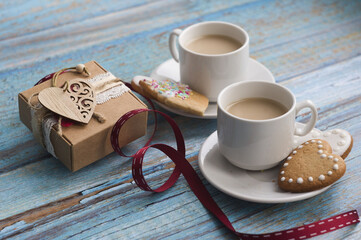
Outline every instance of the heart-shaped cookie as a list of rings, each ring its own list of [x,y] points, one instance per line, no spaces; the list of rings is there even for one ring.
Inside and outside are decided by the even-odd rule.
[[[85,81],[81,79],[74,79],[69,81],[65,84],[63,88],[53,87],[47,88],[43,90],[39,93],[38,98],[41,104],[48,109],[64,117],[80,122],[84,123],[88,123],[92,116],[95,109],[95,95],[91,85]]]
[[[303,143],[293,150],[291,154],[287,158],[281,167],[278,179],[278,184],[281,189],[291,192],[307,192],[323,188],[333,183],[344,175],[346,168],[344,160],[338,154],[332,154],[332,149],[328,142],[320,139],[314,139]]]
[[[322,131],[318,129],[314,128],[313,130],[304,136],[294,136],[293,148],[297,148],[301,144],[307,141],[314,139],[321,139],[326,141],[330,144],[332,148],[332,153],[340,155],[344,159],[347,157],[351,150],[353,145],[353,140],[351,134],[347,131],[343,129],[330,129],[326,131]],[[296,128],[303,128],[305,124],[300,123],[296,121]]]

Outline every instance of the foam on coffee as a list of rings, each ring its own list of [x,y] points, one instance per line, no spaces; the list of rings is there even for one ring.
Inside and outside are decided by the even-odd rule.
[[[222,35],[205,35],[190,41],[187,45],[186,43],[186,48],[192,51],[203,54],[222,54],[231,52],[236,50],[240,48],[243,44],[236,40],[230,37]]]
[[[264,98],[245,98],[230,104],[225,109],[231,114],[238,117],[253,120],[263,120],[275,118],[284,114],[289,110],[285,106],[278,102],[270,99]]]

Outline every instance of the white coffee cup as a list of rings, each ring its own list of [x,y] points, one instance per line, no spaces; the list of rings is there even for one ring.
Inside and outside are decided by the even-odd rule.
[[[305,135],[311,131],[315,125],[317,120],[317,110],[313,103],[309,100],[296,104],[296,100],[294,94],[289,90],[281,85],[274,83],[259,81],[247,81],[233,84],[222,90],[218,97],[217,128],[219,150],[224,157],[235,166],[249,170],[264,170],[275,166],[282,160],[292,151],[293,139],[295,135],[300,136]],[[273,100],[278,102],[285,106],[288,110],[285,114],[275,118],[264,120],[253,120],[241,118],[231,114],[226,109],[228,105],[245,98],[264,98]],[[312,114],[308,123],[302,128],[295,128],[295,119],[297,114],[304,108],[309,108]]]
[[[169,41],[169,49],[175,61],[179,62],[180,66],[180,72],[181,82],[188,85],[196,91],[206,96],[211,102],[215,102],[220,91],[227,86],[233,83],[246,80],[249,57],[249,38],[247,32],[240,27],[231,23],[214,21],[203,22],[189,26],[184,30],[176,29],[170,34]],[[221,54],[203,54],[192,51],[185,47],[189,42],[206,35],[221,35],[232,38],[242,43],[241,47],[232,52]],[[179,51],[177,50],[176,37],[178,37]]]

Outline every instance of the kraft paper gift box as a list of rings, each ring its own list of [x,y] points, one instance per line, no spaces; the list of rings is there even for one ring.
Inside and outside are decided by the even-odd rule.
[[[88,165],[96,161],[113,152],[113,149],[110,142],[110,136],[113,126],[120,117],[129,111],[134,109],[147,108],[145,104],[133,94],[133,92],[124,86],[128,90],[119,96],[114,97],[107,101],[101,104],[96,104],[95,111],[101,114],[104,118],[106,122],[101,123],[92,117],[87,124],[76,122],[73,125],[61,128],[63,134],[59,134],[56,126],[54,124],[48,131],[47,144],[44,144],[44,134],[47,132],[44,129],[44,118],[39,118],[34,107],[37,106],[44,110],[49,111],[40,104],[38,99],[35,95],[44,89],[51,87],[51,80],[42,83],[22,92],[18,95],[19,111],[20,119],[34,134],[35,138],[39,140],[43,146],[49,146],[49,140],[54,150],[50,151],[69,169],[75,171]],[[145,135],[147,126],[147,112],[143,112],[129,119],[122,128],[119,134],[119,142],[120,148],[142,136]],[[63,86],[65,82],[74,79],[92,80],[96,76],[102,76],[108,72],[95,61],[91,61],[84,65],[91,76],[74,72],[67,72],[59,75],[56,85],[59,87]]]

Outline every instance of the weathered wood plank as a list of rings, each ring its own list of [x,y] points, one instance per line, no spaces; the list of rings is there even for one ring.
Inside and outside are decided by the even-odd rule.
[[[8,18],[19,15],[18,19],[13,18],[0,25],[0,79],[3,86],[0,90],[0,112],[1,116],[0,133],[0,220],[0,238],[13,235],[14,239],[35,238],[107,238],[228,239],[232,237],[201,205],[190,190],[183,178],[170,190],[164,193],[153,195],[143,192],[131,184],[130,161],[113,154],[81,171],[71,174],[62,165],[45,153],[19,121],[17,116],[16,93],[29,87],[39,78],[62,67],[88,61],[90,55],[112,72],[128,80],[136,74],[149,74],[154,67],[169,57],[167,46],[167,36],[171,29],[204,20],[221,20],[233,22],[245,27],[251,35],[251,54],[271,69],[279,82],[293,90],[299,100],[312,99],[320,109],[320,120],[317,126],[321,129],[340,127],[349,130],[354,137],[354,148],[347,160],[348,172],[334,187],[317,197],[296,203],[272,205],[251,203],[234,199],[218,191],[204,181],[210,191],[238,229],[250,232],[265,232],[278,230],[323,218],[352,208],[361,201],[359,183],[361,179],[359,166],[361,133],[360,113],[361,91],[361,64],[360,1],[293,1],[217,2],[203,2],[179,1],[168,3],[164,1],[154,2],[128,2],[112,6],[110,1],[96,6],[89,14],[79,11],[84,6],[75,6],[73,10],[67,9],[68,1],[54,4],[50,12],[46,12],[46,3],[41,2],[25,4],[16,10],[20,3],[6,3],[9,12],[0,7],[0,15]],[[197,170],[196,155],[201,144],[208,135],[215,130],[216,120],[195,120],[173,115],[185,135],[188,156]],[[151,151],[145,169],[152,184],[161,184],[169,173],[171,163],[158,152]],[[329,239],[361,239],[360,225],[327,234]],[[162,124],[156,142],[172,142],[173,137],[166,125]],[[135,150],[145,139],[134,142],[128,149]],[[41,18],[28,26],[22,24],[35,17]],[[81,47],[72,45],[84,41],[88,42]],[[47,37],[54,32],[56,39]],[[87,27],[79,32],[81,25]],[[6,48],[11,43],[12,49]]]
[[[110,13],[92,17],[79,21],[75,18],[72,22],[59,25],[52,28],[48,28],[23,36],[21,35],[14,38],[6,39],[0,42],[0,48],[10,45],[12,46],[12,51],[4,51],[0,58],[0,69],[17,67],[24,64],[30,64],[40,60],[43,61],[50,57],[61,55],[70,51],[87,48],[93,45],[99,45],[99,43],[134,35],[146,33],[150,29],[155,29],[163,27],[164,25],[176,22],[181,14],[186,14],[192,18],[225,8],[240,3],[236,1],[227,5],[215,2],[211,8],[199,8],[205,4],[185,0],[180,0],[176,1],[151,1],[145,4],[134,4],[133,8],[125,7],[120,7],[120,9],[113,9]],[[73,15],[77,10],[70,9],[66,14]],[[47,18],[52,17],[52,12],[47,12],[44,8]],[[177,10],[177,16],[171,13]],[[64,6],[60,6],[63,11]],[[18,61],[13,60],[18,57]],[[31,45],[31,51],[28,50]],[[46,17],[44,22],[46,25]]]
[[[21,36],[25,36],[53,28],[77,22],[85,21],[85,20],[122,11],[126,11],[132,8],[150,3],[150,1],[144,1],[140,0],[136,1],[129,1],[115,2],[110,0],[98,1],[92,1],[92,2],[81,0],[75,2],[73,1],[67,0],[59,2],[42,0],[38,1],[21,1],[13,1],[0,5],[0,16],[2,16],[0,23],[0,40],[4,40],[17,38]]]
[[[125,48],[120,41],[118,45],[114,43],[113,48],[108,49],[105,45],[104,48],[88,49],[88,51],[78,50],[77,60],[73,59],[74,63],[89,60],[88,55],[99,55],[99,59],[103,59],[102,64],[108,69],[125,79],[129,79],[140,72],[146,74],[161,61],[169,56],[166,41],[166,36],[162,36],[159,43],[145,34],[144,38],[137,37],[128,44],[129,48]],[[49,70],[54,71],[58,68],[70,63],[63,62],[64,58],[47,61],[41,65],[34,66],[31,73],[28,69],[10,70],[1,74],[0,72],[0,78],[4,78],[5,82],[5,94],[1,96],[4,101],[9,101],[13,103],[3,107],[2,111],[9,113],[3,121],[4,127],[9,130],[3,130],[4,134],[4,139],[12,139],[9,141],[4,141],[4,149],[12,148],[14,142],[23,139],[23,131],[24,130],[17,131],[21,125],[18,121],[12,121],[17,118],[17,108],[13,92],[19,92],[24,89],[31,87],[32,83],[36,81],[42,76],[49,72]],[[260,60],[268,66],[273,65],[269,68],[277,75],[281,74],[282,78],[290,72],[299,71],[307,72],[312,70],[318,63],[326,59],[304,59],[310,63],[297,66],[288,66],[288,69],[284,69],[285,60],[291,62],[297,60],[289,57],[297,53],[298,49],[294,47],[289,47],[294,43],[289,43],[290,46],[285,46],[285,53],[274,61],[271,57],[275,55],[274,51],[268,51],[266,56],[257,56]],[[353,56],[354,48],[355,44],[361,42],[354,39],[350,39],[337,37],[338,38],[329,38],[330,42],[334,42],[333,49],[339,48],[339,43],[340,39],[348,50],[344,52],[340,52],[340,58],[348,58]],[[309,48],[314,50],[306,52],[304,56],[311,55],[316,51],[320,54],[326,55],[331,50],[328,46],[320,45],[316,39],[309,44]],[[136,58],[137,52],[131,49],[141,49],[148,45],[151,50],[152,61],[149,57]],[[25,141],[33,139],[28,134],[28,138],[24,137]],[[75,53],[69,53],[68,57],[74,57]],[[32,80],[39,71],[43,73],[36,76],[36,79]],[[355,36],[360,36],[359,32],[355,32]],[[12,82],[17,82],[17,86],[13,86]],[[117,54],[120,51],[124,51],[121,55]],[[11,137],[5,135],[11,133]],[[113,55],[113,59],[108,57]],[[22,80],[27,78],[27,82]],[[15,133],[11,129],[16,129]],[[251,18],[251,15],[247,17]]]
[[[117,39],[135,35],[139,37],[148,33],[148,29],[163,36],[164,30],[169,31],[178,26],[187,25],[200,20],[221,20],[234,22],[243,26],[249,31],[252,37],[251,44],[255,49],[267,47],[274,46],[280,47],[285,43],[289,43],[302,37],[316,35],[337,26],[341,28],[350,21],[360,21],[357,11],[361,5],[356,1],[348,1],[347,3],[340,1],[327,1],[317,4],[305,4],[301,1],[292,2],[293,6],[289,9],[290,2],[281,3],[262,1],[246,4],[240,4],[234,7],[235,3],[227,4],[228,8],[223,5],[219,6],[212,4],[210,8],[202,8],[204,3],[173,2],[172,6],[162,2],[157,2],[140,6],[129,11],[122,12],[71,24],[64,25],[27,36],[14,39],[5,40],[0,42],[0,48],[9,44],[13,46],[10,51],[6,49],[0,58],[3,65],[8,60],[10,65],[4,65],[4,67],[13,67],[45,60],[50,57],[54,57],[80,48],[85,49],[92,45],[108,42],[110,46],[103,46],[102,50],[113,46],[115,38],[117,44],[124,42]],[[262,19],[265,15],[263,5],[267,3],[272,15],[267,17],[267,22]],[[180,21],[178,16],[187,15],[186,20]],[[329,15],[327,19],[322,15],[323,11]],[[177,10],[177,15],[168,13]],[[154,47],[150,49],[157,50],[160,46]],[[27,51],[30,45],[32,52]],[[352,24],[359,29],[358,24]],[[78,31],[82,27],[85,31]],[[273,49],[273,57],[276,57]],[[258,15],[260,19],[254,18]],[[139,12],[143,13],[139,17]]]
[[[341,194],[336,193],[341,190],[347,192],[354,192],[352,183],[360,178],[358,171],[356,159],[361,155],[361,149],[357,147],[357,141],[359,141],[361,124],[359,123],[357,115],[356,115],[341,123],[337,123],[339,118],[343,113],[337,108],[345,109],[345,107],[342,103],[338,105],[338,99],[335,99],[336,102],[330,106],[336,113],[333,113],[327,110],[328,106],[324,106],[323,104],[327,103],[327,98],[314,100],[316,101],[321,101],[317,104],[321,104],[320,117],[332,120],[334,120],[329,123],[336,122],[336,127],[349,126],[353,126],[355,127],[348,130],[355,136],[355,147],[350,156],[348,162],[348,166],[351,165],[345,177],[333,188],[320,196],[304,201],[298,202],[300,203],[286,204],[292,206],[292,210],[296,212],[303,212],[306,205],[312,205],[318,202],[322,202],[320,209],[312,209],[308,218],[305,215],[303,219],[310,221],[314,220],[315,213],[325,217],[333,213],[339,212],[345,209],[351,209],[352,205],[359,203],[361,194],[355,195],[351,203],[349,199],[345,200]],[[358,83],[357,81],[352,81],[355,75],[361,76],[360,70],[354,67],[354,64],[358,65],[361,61],[361,57],[346,62],[342,65],[338,65],[305,75],[304,74],[302,82],[304,86],[299,86],[298,79],[294,79],[286,83],[297,95],[303,91],[303,89],[308,89],[308,86],[313,85],[315,76],[319,76],[319,81],[326,83],[320,84],[318,89],[322,89],[320,86],[326,86],[325,91],[334,94],[332,91],[337,91],[337,88],[333,87],[339,82],[335,75],[340,69],[349,70],[349,74],[345,75],[345,80],[343,86],[346,92],[348,89],[351,92]],[[289,215],[285,212],[281,214],[272,212],[276,209],[284,209],[285,205],[281,204],[275,206],[271,213],[265,213],[268,205],[247,203],[242,201],[235,200],[220,193],[222,197],[222,201],[227,200],[231,202],[240,202],[246,206],[250,205],[250,210],[255,211],[259,205],[262,212],[259,213],[259,218],[251,214],[251,215],[257,219],[251,222],[256,224],[247,228],[247,224],[242,221],[237,221],[238,224],[244,223],[238,227],[247,231],[273,231],[275,227],[274,221],[270,221],[267,223],[268,229],[263,226],[261,221],[264,216],[269,214],[271,219],[279,219],[280,221],[286,223],[279,225],[279,230],[285,227],[291,225],[291,220]],[[197,209],[202,208],[200,204],[188,189],[186,189],[186,198],[190,198],[193,199],[194,209],[188,208],[188,204],[186,209],[179,209],[179,211],[183,211],[182,214],[177,214],[173,211],[167,215],[153,216],[158,221],[148,220],[154,224],[164,223],[166,225],[155,229],[159,229],[160,233],[166,231],[162,228],[167,226],[170,215],[176,217],[186,218],[191,227],[192,223],[198,226],[200,220],[199,217],[195,218]],[[134,234],[139,234],[140,229],[136,226],[140,225],[139,227],[147,226],[150,224],[147,220],[145,223],[134,226],[127,230],[124,224],[120,224],[123,228],[119,228],[119,223],[114,225],[110,236],[117,234],[120,236],[130,236],[127,231],[131,231]],[[214,228],[218,228],[221,226],[214,223],[205,209],[203,213],[204,229],[205,231],[201,233],[204,234],[209,230],[213,228],[209,224],[215,224]],[[243,211],[236,210],[239,204],[234,204],[236,205],[226,213],[231,213],[229,216],[235,220],[243,219],[241,217],[248,214]],[[182,222],[181,226],[183,226],[182,231],[181,230],[174,236],[183,236],[186,229],[190,234],[193,231],[199,231],[199,227],[196,227],[189,229],[189,226],[180,220],[176,220]],[[354,97],[351,94],[351,98],[356,99],[350,103],[347,112],[354,112],[359,106],[359,99]],[[198,145],[204,140],[189,136],[190,131],[184,131],[186,134],[186,139],[194,140],[189,144],[194,145]],[[173,188],[165,194],[176,196],[174,201],[184,202],[178,195],[178,191]],[[149,196],[142,200],[140,205],[137,207],[141,208],[149,204],[149,202],[153,202]],[[179,117],[179,119],[188,122],[199,122],[200,126],[206,121],[200,120],[191,120]],[[162,206],[161,209],[174,205],[174,202],[166,201],[168,202],[161,202]],[[98,230],[93,227],[91,231],[100,231],[96,234],[100,235],[105,234],[100,226]],[[118,214],[124,213],[124,209],[133,208],[128,205],[126,208],[122,208],[118,210],[113,210],[119,212]],[[292,222],[294,226],[300,223],[298,218],[294,218]],[[328,199],[332,199],[333,206],[326,204]],[[134,195],[142,194],[141,190],[132,189],[139,193]],[[98,208],[91,204],[90,208],[93,210]],[[118,196],[124,199],[124,192]],[[156,177],[164,180],[164,175]],[[216,195],[217,190],[213,190],[212,194]],[[179,123],[183,126],[186,126],[190,124]],[[153,214],[143,213],[149,217]],[[183,179],[180,184],[186,185]],[[48,229],[48,225],[44,225],[44,229]],[[73,218],[72,214],[66,217]],[[154,156],[158,156],[159,159],[159,154],[155,153]],[[153,234],[156,232],[148,232],[148,234]],[[163,131],[161,135],[162,136],[166,135]],[[356,93],[358,97],[360,97],[360,93]],[[271,218],[271,214],[275,215],[275,217]],[[255,228],[258,222],[259,223],[258,228]],[[327,209],[326,213],[321,211]],[[124,233],[126,235],[119,235],[120,233]],[[184,191],[184,186],[180,191]],[[223,206],[227,211],[227,206]],[[125,220],[129,222],[129,217]],[[87,236],[88,233],[86,233],[83,237]],[[293,205],[297,206],[299,208],[295,208]],[[196,224],[192,221],[199,222]],[[197,125],[194,129],[198,129]],[[326,109],[326,112],[321,110]],[[209,134],[205,134],[205,137]],[[104,206],[100,207],[104,209]],[[98,170],[99,166],[96,167]]]

